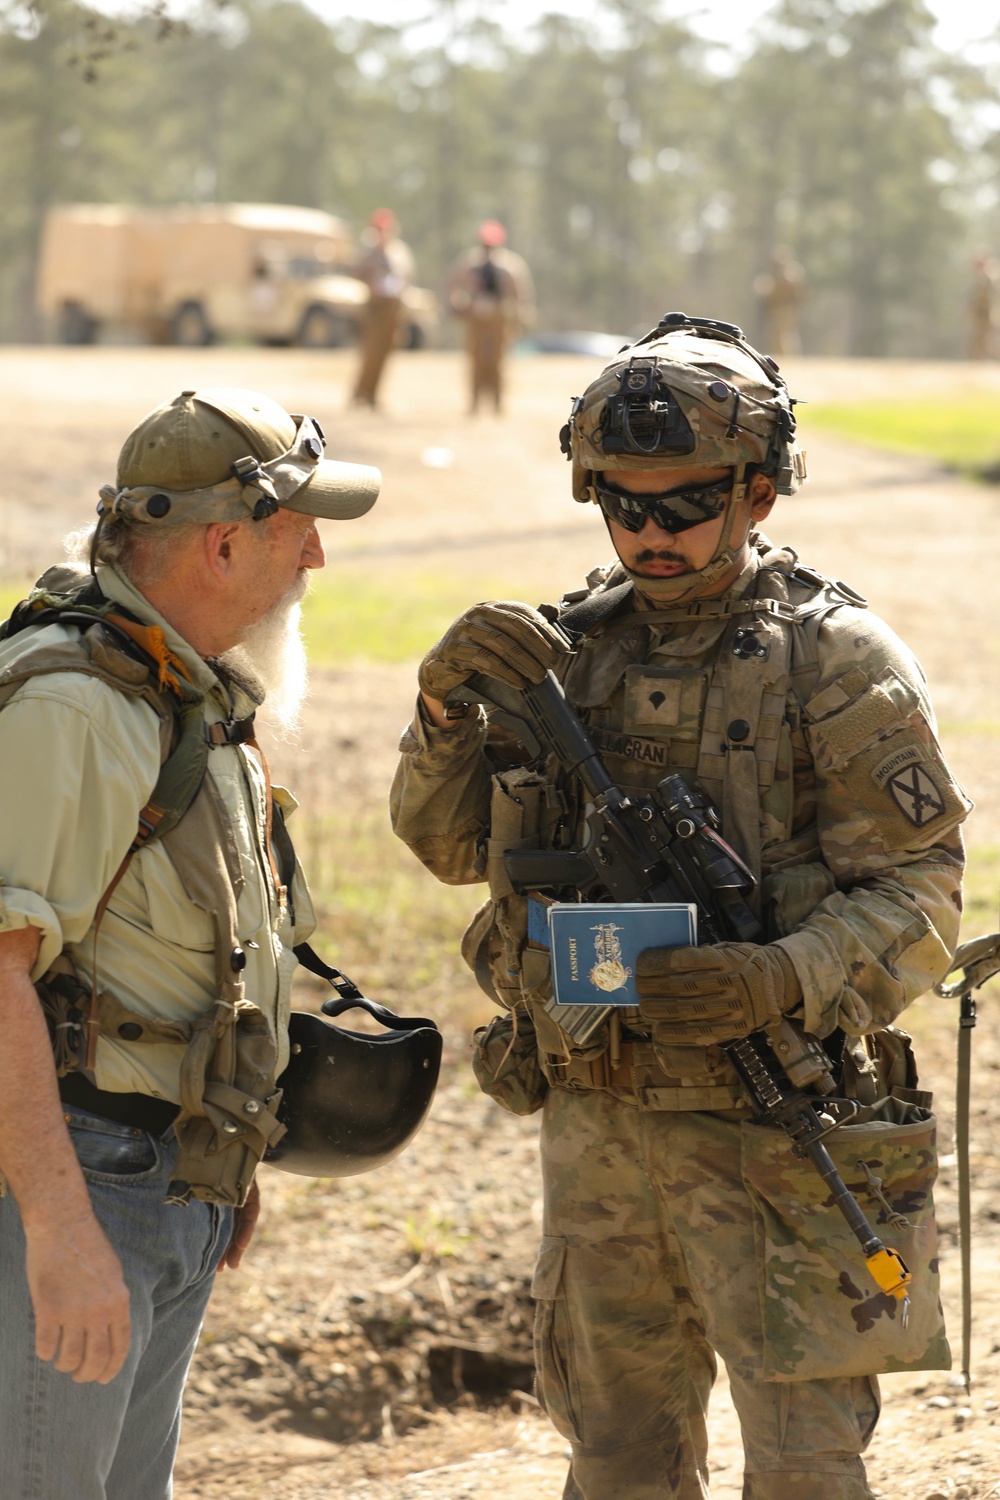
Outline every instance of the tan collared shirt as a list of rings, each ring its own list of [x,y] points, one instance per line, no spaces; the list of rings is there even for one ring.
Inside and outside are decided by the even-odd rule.
[[[150,706],[86,674],[69,672],[30,679],[0,711],[0,932],[36,925],[42,936],[33,978],[39,978],[65,947],[84,983],[92,982],[95,908],[123,859],[160,770],[158,719]],[[192,1019],[210,1007],[215,997],[214,935],[210,917],[191,903],[164,847],[155,842],[135,856],[113,895],[100,927],[97,948],[98,985],[138,1012],[162,1018]],[[292,947],[311,933],[315,921],[303,878],[296,879],[294,931],[287,906],[279,903],[266,851],[266,781],[261,761],[252,747],[223,745],[209,750],[209,771],[229,814],[245,878],[237,904],[240,940],[247,957],[246,996],[263,1011],[277,1031],[279,1073],[287,1062],[287,1023],[294,958]],[[207,723],[248,716],[254,705],[237,689],[228,688],[118,570],[105,568],[97,575],[104,594],[148,624],[161,626],[169,647],[204,694]],[[128,1043],[101,1037],[97,1055],[97,1083],[101,1089],[150,1094],[179,1102],[180,1045]],[[41,645],[76,637],[75,627],[56,624],[22,632],[0,645],[0,672]]]

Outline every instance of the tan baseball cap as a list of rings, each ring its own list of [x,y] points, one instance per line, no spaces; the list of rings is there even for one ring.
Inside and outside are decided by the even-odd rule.
[[[189,389],[147,414],[125,441],[118,460],[116,485],[101,488],[102,514],[113,514],[133,523],[168,525],[262,519],[280,507],[326,519],[353,519],[366,513],[376,501],[382,480],[378,468],[324,459],[325,435],[314,418],[291,415],[268,396],[238,388]]]

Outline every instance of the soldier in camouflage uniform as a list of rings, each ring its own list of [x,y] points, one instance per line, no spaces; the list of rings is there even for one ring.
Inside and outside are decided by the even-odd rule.
[[[946,972],[958,929],[963,858],[959,826],[969,806],[941,758],[922,671],[908,650],[847,586],[830,583],[758,531],[779,493],[793,493],[805,469],[783,380],[730,326],[674,315],[617,357],[575,403],[562,443],[573,462],[574,498],[600,505],[619,561],[588,579],[589,626],[574,651],[553,624],[559,611],[501,601],[473,606],[423,660],[417,715],[405,735],[392,798],[394,828],[437,877],[452,884],[488,879],[491,894],[466,933],[463,952],[504,1012],[478,1034],[474,1063],[484,1089],[519,1113],[541,1108],[545,1225],[534,1281],[539,1395],[573,1453],[565,1495],[576,1500],[692,1500],[709,1495],[705,1415],[719,1354],[727,1365],[745,1446],[744,1500],[869,1500],[862,1455],[879,1416],[877,1372],[948,1366],[936,1281],[934,1120],[895,1017]],[[527,763],[508,733],[455,700],[474,672],[521,687],[554,669],[620,784],[646,794],[670,771],[700,786],[722,814],[722,831],[760,878],[755,901],[768,941],[647,950],[638,961],[639,1008],[617,1012],[581,1045],[560,1026],[551,991],[543,892],[529,900],[513,892],[501,856],[510,847],[581,847],[585,812],[579,785],[552,763]],[[823,1041],[861,1112],[828,1139],[851,1190],[913,1270],[911,1317],[873,1283],[824,1182],[776,1127],[756,1123],[721,1045],[784,1017]]]

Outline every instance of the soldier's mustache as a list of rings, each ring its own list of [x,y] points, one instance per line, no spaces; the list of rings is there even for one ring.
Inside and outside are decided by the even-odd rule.
[[[647,548],[639,552],[633,560],[636,565],[658,562],[674,563],[686,566],[688,561],[686,557],[670,549],[655,549]]]

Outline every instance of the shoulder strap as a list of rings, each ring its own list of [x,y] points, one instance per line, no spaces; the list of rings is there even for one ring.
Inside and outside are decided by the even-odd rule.
[[[770,606],[792,625],[789,664],[790,688],[801,708],[815,691],[820,669],[818,639],[823,621],[836,609],[847,606],[857,609],[867,609],[867,599],[841,580],[830,580],[817,571],[801,563],[790,549],[776,549],[767,556],[758,576],[757,590],[762,605]]]
[[[557,623],[574,641],[584,636],[598,624],[609,618],[631,595],[634,586],[629,579],[607,590],[598,590],[588,594],[581,600],[570,603],[568,607],[558,612]]]
[[[93,982],[83,1071],[92,1079],[99,1031],[97,944],[101,923],[112,896],[138,850],[176,827],[190,808],[204,782],[209,746],[204,730],[204,699],[162,640],[162,634],[113,607],[91,583],[65,597],[39,589],[19,605],[0,629],[0,638],[8,638],[28,628],[38,628],[53,622],[80,626],[80,638],[38,646],[0,675],[0,711],[24,683],[37,676],[71,672],[92,676],[123,693],[144,698],[165,726],[160,736],[161,767],[148,801],[139,813],[136,834],[96,908],[94,920]]]
[[[70,568],[54,567],[44,573],[27,598],[16,604],[9,618],[0,625],[0,639],[10,638],[30,626],[46,623],[75,611],[80,617],[92,621],[101,617],[112,606],[93,577],[80,575]]]

